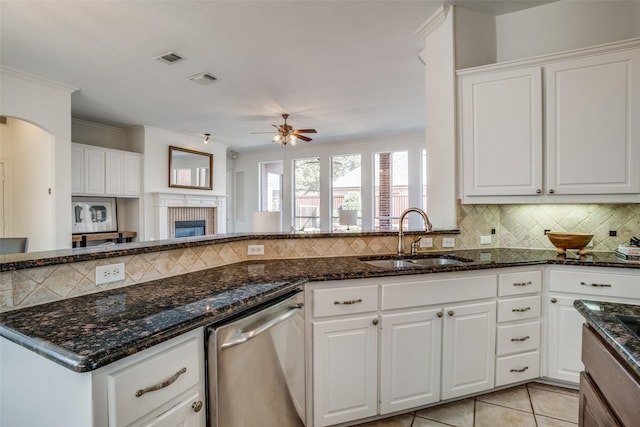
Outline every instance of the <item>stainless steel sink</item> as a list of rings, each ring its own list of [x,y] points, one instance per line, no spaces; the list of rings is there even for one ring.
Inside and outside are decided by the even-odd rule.
[[[392,258],[376,259],[370,259],[362,258],[361,261],[377,267],[389,269],[416,269],[440,266],[455,265],[471,261],[463,258],[436,256],[438,257],[418,258],[400,258],[396,257]]]

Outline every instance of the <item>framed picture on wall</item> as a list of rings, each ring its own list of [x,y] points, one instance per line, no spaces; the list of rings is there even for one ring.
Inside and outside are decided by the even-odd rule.
[[[118,229],[117,222],[116,199],[105,197],[72,197],[72,234],[81,234],[105,232],[116,232]]]

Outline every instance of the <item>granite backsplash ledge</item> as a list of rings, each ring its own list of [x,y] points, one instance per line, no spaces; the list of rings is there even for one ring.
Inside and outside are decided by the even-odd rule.
[[[31,260],[28,268],[9,269],[0,273],[0,312],[144,282],[249,260],[292,258],[338,257],[365,255],[391,254],[397,252],[397,234],[389,232],[378,233],[320,234],[225,236],[214,239],[187,239],[164,245],[146,243],[117,245],[123,250],[103,249],[62,251],[67,255],[56,258],[47,258],[40,264],[36,254],[27,254]],[[115,263],[125,263],[125,280],[97,286],[94,268]],[[434,244],[432,251],[442,250],[442,237],[457,236],[458,230],[446,230],[430,234]],[[264,244],[265,256],[247,256],[247,245]],[[423,233],[407,232],[406,245],[412,237],[416,238]],[[74,253],[80,254],[74,258],[69,255]],[[22,259],[26,256],[18,256],[14,259]]]

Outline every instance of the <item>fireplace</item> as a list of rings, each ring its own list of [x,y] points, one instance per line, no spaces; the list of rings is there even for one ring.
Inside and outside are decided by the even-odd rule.
[[[156,193],[157,225],[157,238],[161,240],[193,236],[211,235],[225,232],[225,223],[226,219],[224,207],[224,196],[204,196]]]
[[[197,221],[174,221],[174,234],[176,238],[185,237],[200,236],[205,235],[206,220],[199,220]]]

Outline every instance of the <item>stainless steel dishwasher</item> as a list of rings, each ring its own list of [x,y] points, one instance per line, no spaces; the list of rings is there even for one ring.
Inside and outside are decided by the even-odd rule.
[[[301,287],[290,293],[254,309],[229,322],[207,327],[207,367],[209,402],[209,427],[284,427],[305,425],[305,373],[304,338],[305,334],[304,319],[304,293]]]

